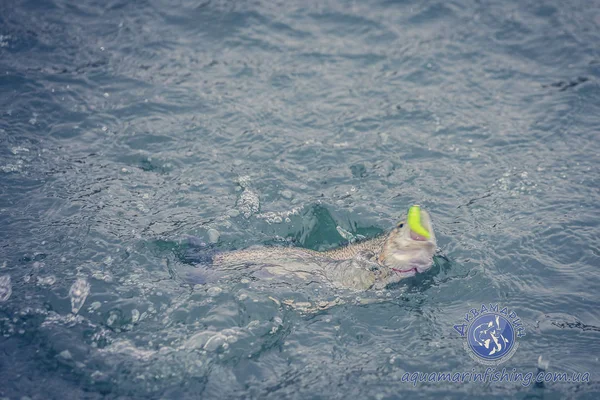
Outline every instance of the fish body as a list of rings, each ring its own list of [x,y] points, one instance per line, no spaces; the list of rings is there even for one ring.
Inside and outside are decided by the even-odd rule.
[[[436,249],[436,241],[429,215],[426,211],[419,209],[420,214],[419,229],[413,229],[403,220],[387,234],[374,238],[331,250],[322,252],[295,247],[271,247],[259,246],[241,250],[217,253],[212,256],[212,267],[224,272],[251,268],[253,275],[260,279],[278,279],[295,278],[324,281],[337,287],[361,290],[380,289],[390,284],[426,271],[431,268],[433,255]]]

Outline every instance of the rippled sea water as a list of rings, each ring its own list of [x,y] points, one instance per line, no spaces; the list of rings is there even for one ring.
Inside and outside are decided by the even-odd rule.
[[[0,396],[11,399],[196,398],[506,398],[599,398],[600,342],[599,154],[600,150],[600,5],[594,1],[283,1],[52,0],[0,2]],[[431,212],[440,248],[432,271],[381,292],[356,293],[321,286],[255,282],[245,278],[194,286],[183,278],[194,267],[186,256],[186,243],[214,242],[219,251],[261,244],[329,249],[356,235],[371,237],[388,229],[416,202]],[[548,372],[590,372],[590,381],[524,386],[515,382],[467,383],[403,383],[404,373],[484,370],[469,355],[453,326],[480,304],[499,303],[517,312],[527,333],[504,368],[536,372],[540,355],[549,362]],[[312,302],[342,300],[338,305],[313,313],[287,306],[289,300]]]

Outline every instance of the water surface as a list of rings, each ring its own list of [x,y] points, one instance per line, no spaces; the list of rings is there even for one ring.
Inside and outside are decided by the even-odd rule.
[[[0,381],[0,395],[9,398],[334,398],[597,398],[600,348],[600,251],[598,247],[600,123],[600,5],[587,1],[219,1],[54,1],[0,1]],[[345,242],[340,232],[371,237],[388,229],[416,202],[431,211],[440,250],[432,271],[382,292],[351,293],[321,286],[255,282],[242,278],[210,285],[191,285],[182,278],[191,267],[182,245],[192,236],[197,244],[218,237],[217,249],[226,250],[259,244],[292,245],[324,250]],[[499,302],[519,313],[527,333],[505,368],[535,372],[540,355],[549,361],[549,372],[591,372],[591,382],[523,386],[518,383],[404,383],[404,373],[484,370],[467,353],[454,327],[471,307]],[[285,300],[316,302],[340,298],[344,303],[313,314],[287,307]]]

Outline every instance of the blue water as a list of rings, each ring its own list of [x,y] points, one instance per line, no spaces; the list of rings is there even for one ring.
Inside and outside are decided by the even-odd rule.
[[[0,1],[0,397],[12,399],[259,398],[347,399],[444,398],[596,399],[600,394],[600,250],[599,246],[600,76],[600,3],[592,1],[190,1],[55,0]],[[431,271],[380,292],[355,293],[312,284],[300,286],[237,279],[202,285],[192,285],[183,278],[194,267],[185,254],[184,243],[216,241],[218,251],[260,244],[299,246],[323,250],[345,242],[339,232],[371,237],[388,229],[416,202],[431,212],[440,248]],[[464,348],[464,340],[454,328],[470,309],[493,303],[517,312],[525,332],[512,358],[499,366],[525,373],[543,366],[548,372],[590,373],[586,382],[554,382],[525,386],[519,382],[455,383],[402,382],[404,373],[486,370]],[[341,300],[338,305],[313,313],[286,305],[289,300],[315,302]]]

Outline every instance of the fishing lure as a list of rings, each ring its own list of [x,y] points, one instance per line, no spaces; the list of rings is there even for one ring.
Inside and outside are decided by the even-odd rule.
[[[428,239],[430,238],[430,234],[421,224],[421,214],[419,205],[414,205],[410,207],[408,214],[407,221],[410,228],[413,232],[420,236],[422,236]]]

